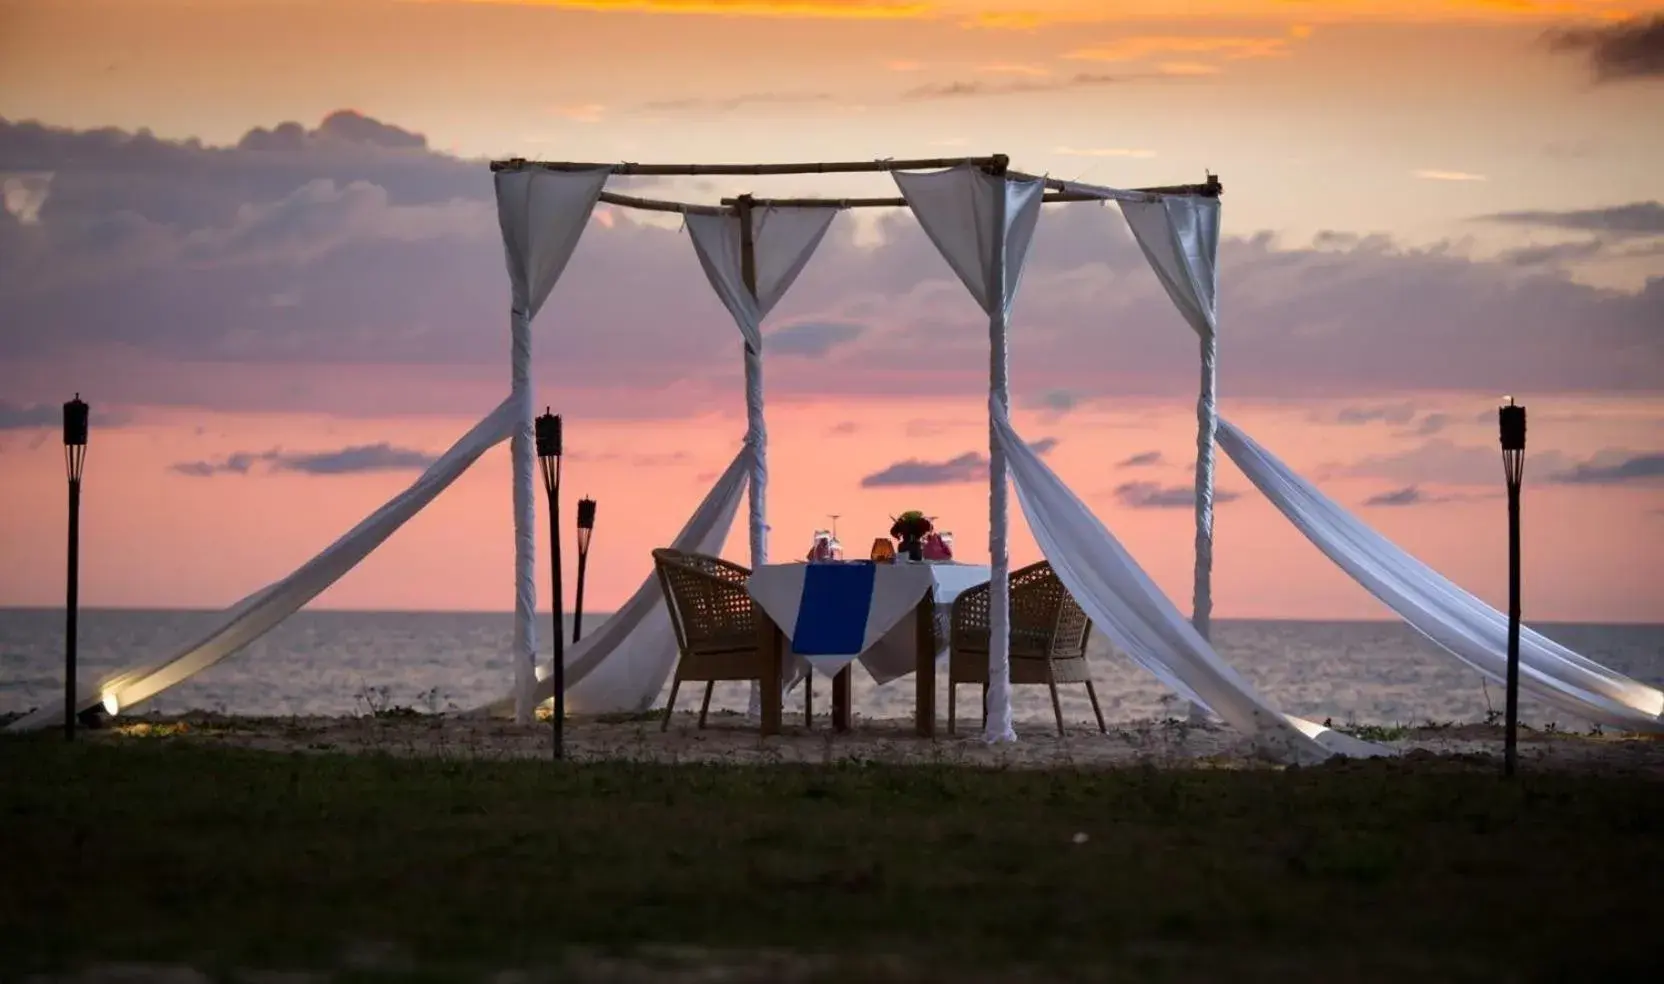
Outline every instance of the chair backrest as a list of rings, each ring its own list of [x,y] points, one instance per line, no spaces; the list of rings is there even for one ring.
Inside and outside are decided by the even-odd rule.
[[[653,551],[656,572],[666,599],[679,648],[685,653],[730,651],[755,646],[757,633],[754,604],[745,586],[751,570],[716,557],[661,548]]]
[[[1091,628],[1090,619],[1064,586],[1047,560],[1010,572],[1012,653],[1032,658],[1066,658],[1084,656]],[[953,620],[958,631],[987,633],[990,585],[985,583],[964,591],[955,602]]]

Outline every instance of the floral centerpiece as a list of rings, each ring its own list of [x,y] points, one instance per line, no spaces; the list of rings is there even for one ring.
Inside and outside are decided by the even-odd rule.
[[[899,517],[894,517],[890,535],[899,541],[899,551],[915,561],[922,559],[922,539],[934,531],[932,521],[918,510],[903,512]]]

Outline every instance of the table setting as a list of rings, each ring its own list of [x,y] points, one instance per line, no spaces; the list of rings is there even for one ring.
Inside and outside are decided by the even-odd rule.
[[[989,567],[962,563],[953,559],[951,533],[937,531],[932,518],[917,510],[894,517],[889,537],[875,537],[867,559],[846,560],[835,530],[817,530],[804,562],[765,565],[751,573],[746,589],[770,624],[764,629],[783,657],[834,680],[834,726],[842,730],[848,727],[848,672],[858,661],[880,686],[911,673],[918,674],[919,734],[934,733],[934,668],[947,652],[949,615],[953,601],[962,591],[989,580]]]

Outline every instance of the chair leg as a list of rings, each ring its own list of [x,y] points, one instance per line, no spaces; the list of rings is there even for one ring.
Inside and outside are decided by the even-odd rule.
[[[681,681],[679,669],[672,681],[672,686],[668,697],[664,714],[661,725],[661,731],[667,731],[672,715],[675,702]]]
[[[949,735],[954,735],[956,731],[956,684],[950,677],[948,684],[948,704],[947,731]]]
[[[981,687],[982,699],[982,711],[981,720],[982,728],[986,730],[988,718],[988,697],[989,685],[985,683]]]
[[[1060,738],[1065,736],[1065,731],[1058,690],[1051,661],[1048,660],[1046,666],[1046,674],[1058,732]]]
[[[714,681],[708,681],[705,690],[698,721],[698,729],[705,729],[709,705],[711,700],[714,688]]]
[[[1086,689],[1101,733],[1107,733],[1107,728],[1105,722],[1095,691],[1092,680],[1089,677],[1085,682]]]
[[[813,677],[811,672],[805,675],[803,682],[805,689],[805,728],[812,731],[813,709]]]

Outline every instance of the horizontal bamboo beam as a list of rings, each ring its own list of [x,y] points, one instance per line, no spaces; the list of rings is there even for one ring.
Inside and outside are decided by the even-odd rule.
[[[904,207],[908,204],[904,197],[874,197],[870,198],[751,198],[752,203],[758,208],[804,208],[827,207],[852,208],[885,208]],[[1047,192],[1043,199],[1046,203],[1100,201],[1099,196],[1070,192]],[[725,206],[733,206],[738,200],[734,198],[725,198],[720,201]]]
[[[671,201],[644,198],[607,192],[602,192],[599,200],[604,203],[620,207],[649,211],[686,214],[731,215],[731,209],[715,206],[691,204]]]
[[[579,171],[606,168],[616,175],[655,176],[703,176],[724,175],[735,176],[891,172],[895,171],[944,169],[967,164],[987,168],[1001,168],[1009,164],[1005,154],[981,157],[947,158],[782,164],[752,164],[666,165],[624,163],[591,163],[530,161],[518,158],[490,162],[492,172],[518,170],[530,168],[552,171]]]
[[[1163,196],[1197,196],[1218,198],[1222,195],[1223,187],[1217,176],[1210,174],[1206,183],[1135,188],[1123,190],[1135,193]],[[1039,177],[1013,172],[1012,177],[1018,180],[1043,180],[1048,188],[1066,192],[1070,183],[1064,180],[1047,177]],[[1083,194],[1082,198],[1095,199],[1096,196]]]

